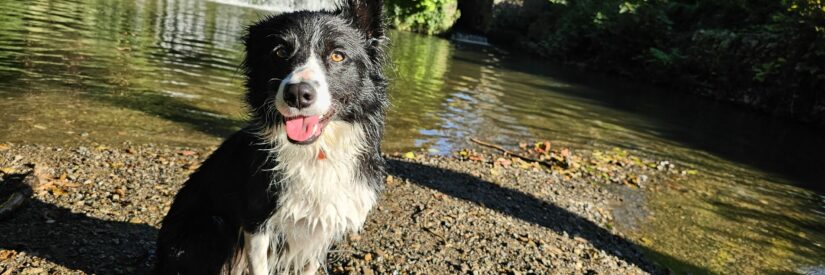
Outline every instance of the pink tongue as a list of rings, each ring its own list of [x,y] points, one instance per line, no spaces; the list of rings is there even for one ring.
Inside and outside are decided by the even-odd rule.
[[[301,142],[305,141],[309,139],[315,135],[314,131],[316,131],[315,129],[318,125],[319,120],[319,116],[312,116],[304,117],[300,116],[286,119],[286,131],[287,135],[290,139],[294,141]]]

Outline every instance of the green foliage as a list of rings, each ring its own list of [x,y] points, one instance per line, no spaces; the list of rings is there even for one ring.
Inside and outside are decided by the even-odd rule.
[[[396,28],[403,30],[418,32],[428,34],[440,34],[450,29],[460,15],[458,9],[457,0],[424,0],[420,1],[412,0],[387,0],[386,5],[387,13],[391,20],[392,25]]]
[[[518,21],[502,17],[514,14],[521,15],[531,13],[507,11],[498,13],[492,25],[498,28],[518,29],[528,37],[520,45],[543,56],[599,70],[677,87],[759,107],[769,111],[790,114],[804,118],[825,121],[825,4],[824,0],[753,0],[747,1],[687,0],[546,0],[543,9],[530,18],[522,18]],[[524,21],[533,22],[525,26],[517,24]]]

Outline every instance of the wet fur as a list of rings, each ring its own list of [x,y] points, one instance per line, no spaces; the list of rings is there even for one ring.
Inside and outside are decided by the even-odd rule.
[[[348,232],[360,230],[383,185],[384,177],[384,161],[380,154],[380,142],[383,132],[384,113],[387,106],[386,81],[381,71],[385,38],[379,1],[351,1],[343,12],[300,12],[270,17],[250,27],[245,39],[246,51],[247,100],[253,117],[250,125],[227,139],[190,178],[176,196],[160,230],[158,242],[156,274],[250,274],[313,273],[324,263],[328,249]],[[296,145],[287,140],[280,113],[274,107],[274,91],[282,79],[314,53],[324,56],[331,46],[346,50],[348,64],[326,64],[324,68],[336,114],[316,142],[308,145]],[[271,52],[275,44],[285,42],[295,45],[292,61],[272,61]],[[324,160],[318,160],[319,151],[324,151]]]

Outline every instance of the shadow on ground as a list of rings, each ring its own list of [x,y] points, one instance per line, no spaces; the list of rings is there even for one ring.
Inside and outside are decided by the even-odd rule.
[[[154,243],[158,230],[148,225],[106,220],[87,216],[83,213],[74,213],[69,209],[50,204],[33,198],[24,206],[7,219],[0,221],[0,248],[22,252],[39,257],[71,269],[98,274],[127,274],[142,273],[146,271],[154,253]],[[22,271],[22,267],[12,266],[12,270]],[[2,182],[0,185],[8,185],[8,182]]]
[[[588,220],[583,218],[578,215],[558,206],[517,190],[503,187],[468,174],[430,166],[393,159],[389,159],[389,173],[399,178],[408,179],[417,184],[472,203],[521,220],[533,224],[541,226],[559,233],[565,232],[571,236],[578,236],[585,239],[595,247],[628,263],[633,264],[650,273],[665,273],[663,269],[655,266],[641,255],[642,249],[630,241],[616,235]],[[650,254],[655,254],[657,258],[666,259],[670,262],[700,274],[710,272],[704,269],[654,251],[646,251]]]
[[[148,225],[106,220],[87,216],[82,213],[74,213],[69,209],[53,205],[33,198],[9,219],[0,222],[0,248],[23,252],[40,257],[72,269],[101,274],[145,272],[151,266],[157,229]],[[519,191],[503,187],[464,173],[399,160],[389,159],[389,173],[396,177],[410,180],[423,187],[437,190],[448,195],[557,232],[581,237],[592,243],[594,247],[651,273],[664,273],[665,271],[645,260],[641,253],[642,248],[627,240],[610,232],[579,216],[560,207]],[[701,273],[707,273],[707,271],[664,255],[656,255],[663,259],[667,259]]]

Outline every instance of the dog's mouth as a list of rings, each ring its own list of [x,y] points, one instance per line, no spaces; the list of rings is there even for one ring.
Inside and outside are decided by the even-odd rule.
[[[310,144],[317,140],[318,137],[323,133],[324,129],[334,114],[334,110],[332,109],[326,113],[322,115],[304,116],[284,117],[285,128],[288,140],[292,143],[297,144]]]

